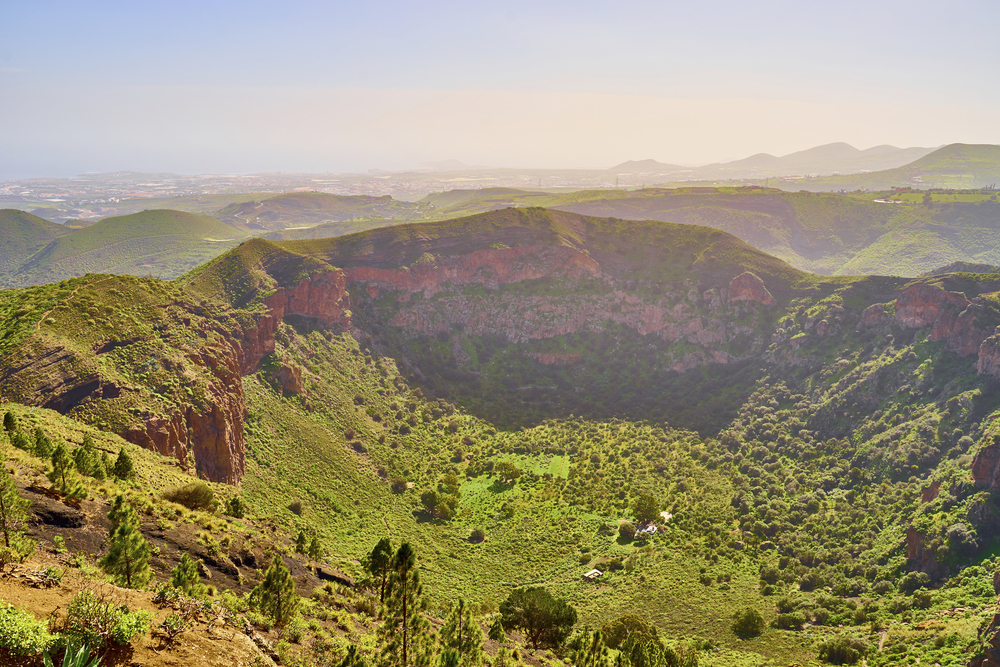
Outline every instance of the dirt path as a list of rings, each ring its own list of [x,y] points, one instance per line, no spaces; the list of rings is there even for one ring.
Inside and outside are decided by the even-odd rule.
[[[63,299],[58,302],[50,309],[44,312],[35,323],[34,328],[37,332],[42,322],[58,307],[65,304],[76,295],[79,290],[84,285],[80,285],[75,288]],[[93,283],[88,284],[89,286],[96,285],[111,279],[109,278],[105,278]]]

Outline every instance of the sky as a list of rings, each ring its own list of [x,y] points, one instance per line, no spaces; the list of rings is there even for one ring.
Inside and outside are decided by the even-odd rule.
[[[881,144],[931,147],[955,142],[1000,144],[1000,82],[993,71],[1000,60],[1000,4],[994,0],[946,3],[921,1],[755,2],[601,2],[471,2],[412,1],[160,2],[9,0],[0,4],[0,180],[125,170],[174,173],[341,172],[411,168],[429,161],[456,159],[469,164],[512,167],[605,168],[633,158],[692,165],[737,159],[760,152],[780,155],[841,140],[862,149]]]

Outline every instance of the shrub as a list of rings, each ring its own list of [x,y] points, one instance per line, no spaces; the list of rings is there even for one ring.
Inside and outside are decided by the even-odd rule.
[[[288,509],[294,514],[301,517],[303,510],[303,504],[301,500],[294,500],[288,505]]]
[[[800,612],[791,612],[789,613],[781,613],[772,621],[772,626],[779,629],[792,630],[800,630],[806,621],[805,616]]]
[[[103,648],[108,642],[120,645],[128,644],[136,638],[148,633],[153,614],[145,611],[130,611],[128,606],[111,594],[100,594],[88,589],[80,592],[72,599],[67,610],[63,633],[97,649]]]
[[[227,502],[225,512],[228,515],[234,518],[241,519],[246,516],[247,506],[240,495],[233,495]]]
[[[474,542],[481,542],[485,540],[485,531],[481,528],[474,528],[470,535],[470,540]]]
[[[765,622],[762,616],[757,610],[750,607],[747,607],[734,614],[734,620],[731,628],[734,633],[742,638],[756,637],[763,633],[765,626]]]
[[[37,620],[26,612],[16,610],[13,606],[0,603],[0,656],[4,652],[14,657],[37,655],[46,650],[53,642],[54,638],[47,630],[46,622]]]
[[[214,492],[207,483],[198,481],[164,492],[163,496],[166,500],[177,503],[191,510],[215,511],[215,503]]]
[[[636,528],[631,522],[625,522],[620,525],[618,532],[621,537],[626,540],[630,541],[634,539],[636,532]]]
[[[819,658],[833,664],[855,664],[867,653],[870,647],[865,639],[858,637],[837,636],[820,645]]]

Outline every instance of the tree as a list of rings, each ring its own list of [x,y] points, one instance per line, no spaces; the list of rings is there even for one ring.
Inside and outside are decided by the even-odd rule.
[[[323,559],[324,555],[324,550],[319,540],[318,535],[314,535],[309,545],[308,552],[308,556],[313,560],[319,561]]]
[[[106,472],[101,468],[101,461],[93,440],[91,436],[88,434],[84,436],[82,446],[76,449],[73,454],[73,458],[76,469],[82,474],[97,478],[102,479],[106,476]]]
[[[28,435],[21,431],[15,431],[10,437],[11,444],[15,447],[29,453],[34,453],[34,444],[32,440]]]
[[[506,461],[501,461],[495,465],[493,472],[495,473],[498,479],[504,483],[514,483],[521,475],[521,471],[512,462]]]
[[[131,459],[122,446],[113,467],[113,474],[115,478],[122,480],[132,480],[135,476],[134,466]]]
[[[264,581],[252,591],[252,597],[256,602],[261,612],[269,616],[276,625],[284,625],[294,617],[298,610],[300,600],[295,589],[295,584],[289,569],[285,565],[280,555],[276,553],[272,562],[265,574]]]
[[[697,653],[680,655],[672,648],[663,644],[659,639],[651,639],[645,634],[633,634],[625,641],[620,650],[620,657],[623,663],[633,667],[697,667]]]
[[[170,586],[180,591],[189,596],[196,596],[201,594],[204,589],[200,582],[200,578],[201,580],[196,561],[186,552],[182,554],[179,564],[171,572]]]
[[[528,587],[513,591],[499,607],[505,629],[522,629],[536,650],[541,645],[556,647],[566,639],[577,619],[576,610],[563,600],[554,597],[542,587]]]
[[[732,626],[732,631],[737,635],[743,638],[755,637],[761,635],[765,628],[765,623],[763,617],[757,610],[750,607],[746,607],[734,614],[734,620]]]
[[[439,667],[460,667],[460,654],[455,649],[446,648],[441,653],[439,661]]]
[[[624,614],[617,619],[605,624],[602,628],[602,637],[607,646],[613,649],[617,649],[633,634],[641,634],[650,639],[658,639],[658,633],[657,628],[640,616],[633,614]]]
[[[7,411],[4,416],[3,423],[4,429],[8,434],[15,432],[17,429],[17,421],[15,415],[11,411]]]
[[[659,517],[659,508],[653,496],[648,494],[642,494],[635,499],[632,509],[635,519],[641,523],[654,523]]]
[[[138,515],[133,506],[127,502],[124,494],[119,493],[114,498],[107,517],[111,523],[111,533],[113,534],[115,528],[125,521],[132,521],[138,525],[139,521]]]
[[[380,604],[384,603],[387,580],[391,569],[393,554],[390,538],[386,537],[379,541],[365,559],[364,566],[371,576],[380,583]]]
[[[47,475],[52,484],[53,488],[69,498],[78,499],[86,497],[87,492],[75,474],[75,466],[64,444],[60,443],[53,451],[51,455],[52,470]]]
[[[471,610],[463,599],[459,599],[458,603],[452,607],[441,630],[441,644],[448,649],[452,649],[458,653],[462,665],[469,666],[480,665],[482,661],[483,649],[483,634],[479,625],[473,617]]]
[[[498,617],[495,622],[491,626],[488,634],[488,638],[499,643],[504,643],[506,640],[506,635],[503,627],[502,618]]]
[[[240,495],[233,495],[227,502],[225,509],[225,513],[234,518],[241,519],[245,517],[247,509],[247,507],[245,502]]]
[[[367,663],[359,653],[356,644],[349,644],[346,655],[336,667],[367,667]]]
[[[30,506],[30,501],[22,498],[18,491],[15,480],[5,466],[0,466],[0,531],[3,537],[3,545],[9,555],[11,551],[18,551],[22,544],[23,536],[28,520],[27,510]],[[1,565],[4,559],[0,559]]]
[[[114,576],[117,584],[129,588],[141,588],[149,581],[151,574],[149,565],[150,547],[140,531],[138,515],[130,504],[122,500],[118,505],[116,516],[112,519],[112,523],[118,522],[111,530],[109,552],[99,562],[103,569]],[[116,513],[114,505],[111,512]]]
[[[634,539],[636,534],[636,527],[631,523],[626,521],[622,523],[619,527],[619,534],[624,540],[630,541]]]
[[[308,547],[308,543],[307,538],[304,531],[300,529],[300,530],[296,539],[296,553],[302,554],[306,554]]]
[[[608,667],[609,661],[609,651],[603,640],[601,632],[585,630],[582,634],[577,637],[570,647],[570,664],[574,667]]]
[[[409,543],[404,542],[397,551],[392,561],[385,599],[381,614],[384,620],[377,633],[382,644],[381,663],[384,667],[429,667],[431,656],[431,646],[428,623],[420,613],[424,606],[415,553]]]
[[[428,513],[434,513],[437,506],[439,504],[437,492],[432,489],[428,489],[421,494],[421,503],[422,505]]]
[[[53,447],[51,441],[43,429],[39,427],[34,430],[34,446],[33,450],[35,456],[42,459],[48,458],[52,455]]]

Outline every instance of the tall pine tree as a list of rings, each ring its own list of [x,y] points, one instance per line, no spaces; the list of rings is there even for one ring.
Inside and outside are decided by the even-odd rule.
[[[116,499],[109,517],[114,525],[111,532],[109,553],[98,561],[103,569],[114,576],[117,584],[129,588],[142,588],[149,581],[151,574],[149,563],[151,548],[141,532],[138,515],[132,507],[119,495]]]
[[[22,498],[18,491],[15,480],[5,466],[0,466],[0,533],[2,533],[3,545],[6,549],[17,549],[22,539],[28,520],[27,510],[31,502]]]
[[[283,625],[290,621],[298,611],[299,597],[296,593],[294,579],[279,554],[275,554],[273,561],[266,572],[263,582],[252,592],[252,597],[256,602],[262,613],[266,614],[278,625]]]
[[[380,604],[384,603],[386,587],[393,560],[393,554],[391,542],[389,538],[385,537],[378,542],[370,553],[365,559],[364,565],[373,578],[380,583]]]
[[[483,647],[483,633],[478,623],[473,617],[471,610],[463,599],[459,599],[458,603],[453,606],[446,619],[441,631],[441,643],[447,649],[452,649],[457,652],[462,665],[466,667],[478,666],[482,663]]]
[[[393,558],[386,588],[386,594],[381,613],[383,622],[378,631],[378,636],[382,646],[380,661],[381,667],[428,667],[431,663],[431,651],[432,645],[429,633],[429,624],[421,613],[425,607],[415,553],[410,544],[404,542]]]
[[[75,465],[64,444],[60,443],[53,451],[51,457],[52,470],[48,474],[48,478],[52,483],[52,487],[68,498],[78,499],[86,497],[87,493],[75,471]]]

